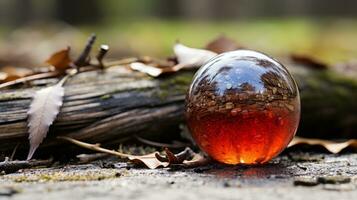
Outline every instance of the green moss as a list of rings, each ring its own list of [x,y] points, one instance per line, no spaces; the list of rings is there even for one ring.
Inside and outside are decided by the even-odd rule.
[[[163,78],[160,82],[159,89],[157,92],[157,96],[161,99],[165,99],[169,96],[174,95],[185,94],[192,80],[193,74],[193,72],[185,71],[187,72],[178,72],[177,74],[167,77]]]
[[[176,74],[178,75],[171,76],[166,78],[162,80],[159,87],[165,90],[173,88],[182,90],[186,90],[190,84],[192,80],[193,74],[193,72],[180,72]]]
[[[102,96],[101,95],[100,99],[104,100],[108,99],[112,97],[110,94],[107,94]]]
[[[65,172],[60,171],[58,172],[54,172],[35,174],[25,174],[14,177],[11,179],[15,182],[46,182],[50,181],[54,182],[65,181],[90,181],[107,179],[114,178],[121,176],[121,174],[114,170],[106,171],[96,171],[98,170],[81,172],[80,171],[74,170],[75,171]]]
[[[167,91],[161,90],[156,93],[156,94],[160,99],[164,99],[168,97],[169,96],[169,92]]]

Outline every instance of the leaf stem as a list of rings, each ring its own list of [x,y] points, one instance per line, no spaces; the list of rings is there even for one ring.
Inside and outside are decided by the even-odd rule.
[[[133,156],[133,155],[122,153],[116,151],[103,148],[98,145],[100,144],[92,144],[80,141],[69,137],[63,136],[59,136],[56,138],[61,139],[62,139],[72,143],[81,147],[92,150],[109,154],[114,155],[121,157],[128,158]]]
[[[54,72],[47,72],[33,75],[29,76],[28,76],[11,81],[0,84],[0,89],[10,86],[34,80],[42,79],[46,78],[55,77],[59,75],[61,73],[57,71],[52,71]]]

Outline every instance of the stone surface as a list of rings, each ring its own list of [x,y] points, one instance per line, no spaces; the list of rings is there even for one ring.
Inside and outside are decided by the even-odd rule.
[[[124,163],[117,163],[113,165],[112,161],[97,161],[89,164],[58,166],[49,168],[27,169],[14,173],[0,176],[0,199],[102,199],[144,199],[148,200],[171,199],[274,199],[337,199],[342,200],[355,199],[357,195],[357,154],[345,154],[341,155],[296,153],[286,153],[268,164],[257,166],[227,166],[215,164],[192,169],[158,169],[152,170],[136,168],[130,168]]]

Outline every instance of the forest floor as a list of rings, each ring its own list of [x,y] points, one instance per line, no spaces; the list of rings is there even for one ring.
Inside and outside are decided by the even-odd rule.
[[[289,152],[282,155],[265,165],[255,166],[227,166],[216,164],[190,169],[148,169],[134,168],[123,162],[118,162],[108,159],[80,165],[76,164],[59,165],[47,168],[26,169],[13,173],[0,176],[0,199],[78,199],[144,199],[148,200],[171,199],[277,199],[317,199],[332,200],[355,199],[357,195],[357,153],[351,153],[338,155],[315,153],[297,153]]]

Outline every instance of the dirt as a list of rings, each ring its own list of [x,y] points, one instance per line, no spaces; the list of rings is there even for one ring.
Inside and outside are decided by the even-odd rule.
[[[151,170],[133,167],[122,162],[115,162],[111,160],[97,161],[89,164],[57,166],[53,167],[21,170],[15,173],[0,176],[0,199],[126,199],[144,199],[148,200],[155,199],[236,199],[324,199],[355,199],[357,195],[357,153],[339,155],[325,154],[295,153],[285,153],[268,164],[255,166],[229,166],[217,164],[190,169],[159,169]]]

